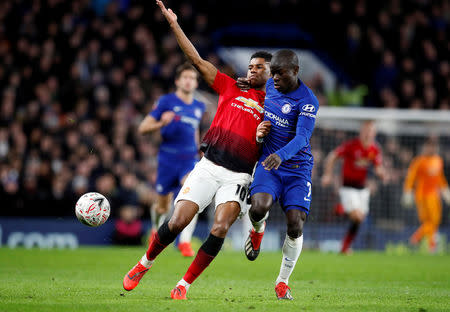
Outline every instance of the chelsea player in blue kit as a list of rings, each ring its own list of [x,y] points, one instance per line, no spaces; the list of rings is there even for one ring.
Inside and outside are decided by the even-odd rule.
[[[194,167],[198,159],[199,125],[205,109],[204,103],[195,100],[193,95],[198,85],[198,73],[193,65],[185,63],[177,68],[175,76],[176,92],[160,97],[155,109],[149,113],[139,126],[139,133],[144,134],[160,129],[162,140],[159,150],[156,189],[158,194],[156,203],[151,207],[152,233],[165,221],[166,216],[169,212],[173,197],[180,189],[186,177]],[[194,252],[191,247],[190,241],[196,224],[196,216],[180,235],[179,248],[183,256],[194,257]]]
[[[313,166],[313,158],[309,141],[315,124],[316,116],[319,107],[318,100],[310,89],[297,77],[299,71],[298,58],[292,50],[280,50],[274,54],[270,67],[272,78],[266,83],[266,96],[264,105],[265,113],[265,119],[258,128],[257,132],[269,132],[264,138],[262,144],[262,155],[257,165],[251,187],[251,206],[249,213],[253,228],[246,242],[245,252],[249,260],[255,260],[258,255],[268,213],[274,202],[278,201],[286,215],[287,227],[287,232],[282,250],[283,254],[280,272],[276,282],[275,291],[278,299],[292,299],[288,282],[302,249],[303,242],[302,229],[308,213],[311,201],[311,173]]]

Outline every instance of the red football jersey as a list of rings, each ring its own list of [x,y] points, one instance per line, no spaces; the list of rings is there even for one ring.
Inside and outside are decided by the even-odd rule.
[[[236,81],[230,77],[218,71],[212,87],[219,95],[218,108],[210,128],[203,139],[201,150],[205,152],[205,157],[217,164],[235,172],[243,172],[251,174],[259,156],[259,148],[255,140],[257,126],[263,119],[264,110],[263,105],[265,96],[265,92],[251,89],[246,92],[239,89],[236,85]]]
[[[343,185],[346,186],[358,188],[364,188],[366,180],[368,168],[371,165],[377,166],[381,164],[382,160],[380,149],[376,143],[372,144],[366,148],[360,142],[359,137],[345,142],[338,147],[337,146],[336,152],[339,157],[343,158],[342,173]]]

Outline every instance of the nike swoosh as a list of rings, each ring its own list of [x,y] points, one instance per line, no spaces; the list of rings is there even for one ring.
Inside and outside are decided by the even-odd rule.
[[[287,261],[294,261],[294,260],[287,257],[283,258]]]
[[[307,201],[311,201],[311,199],[309,199],[305,197],[304,196],[304,200]]]
[[[135,273],[133,276],[130,276],[128,273],[128,276],[131,280],[148,271],[148,269],[140,272]]]

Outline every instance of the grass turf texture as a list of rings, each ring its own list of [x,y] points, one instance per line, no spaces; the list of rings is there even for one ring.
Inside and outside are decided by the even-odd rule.
[[[450,309],[450,255],[437,256],[416,254],[398,255],[370,252],[357,252],[350,256],[304,251],[290,280],[294,301],[277,301],[274,292],[274,281],[278,273],[282,253],[262,253],[255,262],[247,261],[243,252],[223,251],[191,287],[186,301],[174,301],[170,299],[170,291],[184,274],[192,259],[183,258],[172,248],[168,248],[158,259],[136,289],[130,292],[123,291],[121,279],[143,254],[144,248],[118,248],[83,248],[75,250],[34,250],[0,248],[0,311],[133,311],[330,311],[445,311]]]

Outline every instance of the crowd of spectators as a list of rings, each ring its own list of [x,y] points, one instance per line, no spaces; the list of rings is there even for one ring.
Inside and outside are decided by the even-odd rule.
[[[162,16],[152,1],[26,0],[1,0],[0,5],[0,179],[1,215],[72,215],[75,200],[83,193],[94,190],[105,195],[111,202],[113,215],[118,216],[118,206],[147,208],[155,197],[156,160],[159,136],[142,137],[137,134],[136,127],[160,96],[173,89],[174,68],[185,60]],[[364,100],[367,106],[443,109],[449,108],[449,1],[363,1],[268,1],[249,2],[204,0],[189,2],[171,2],[186,32],[202,55],[225,72],[232,74],[233,70],[216,55],[211,37],[216,28],[247,18],[246,22],[292,22],[312,34],[317,48],[321,49],[351,77],[351,84],[367,84],[370,95]],[[322,106],[327,104],[327,96],[320,96]],[[148,211],[142,208],[137,217]],[[209,127],[207,117],[203,129]],[[316,91],[321,94],[319,82]]]

